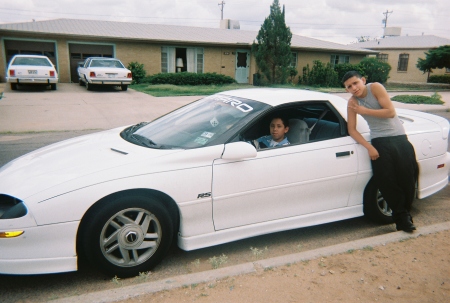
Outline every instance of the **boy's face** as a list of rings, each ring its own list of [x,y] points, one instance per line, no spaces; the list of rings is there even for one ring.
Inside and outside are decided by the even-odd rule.
[[[276,118],[272,120],[270,124],[270,133],[272,137],[273,140],[277,142],[281,142],[284,139],[285,135],[289,129],[289,127],[285,127],[284,123],[283,123],[282,119],[278,118]]]
[[[345,81],[344,84],[346,91],[350,93],[354,96],[359,98],[364,97],[365,97],[366,93],[366,81],[364,77],[360,78],[353,76]]]

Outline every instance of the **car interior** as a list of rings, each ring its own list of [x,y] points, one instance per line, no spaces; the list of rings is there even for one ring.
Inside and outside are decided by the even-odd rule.
[[[242,141],[251,141],[266,135],[270,135],[269,127],[272,117],[277,116],[283,117],[289,120],[289,130],[286,135],[291,145],[295,145],[332,139],[347,136],[347,129],[345,121],[338,113],[329,106],[328,102],[315,102],[307,103],[303,102],[299,105],[280,108],[267,113],[248,128],[240,135]]]

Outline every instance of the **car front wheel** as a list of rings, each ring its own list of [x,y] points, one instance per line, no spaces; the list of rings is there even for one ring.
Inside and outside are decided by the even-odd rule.
[[[140,272],[146,272],[159,263],[166,254],[174,237],[174,227],[168,211],[156,200],[150,198],[138,196],[129,196],[106,201],[89,213],[83,221],[82,236],[84,251],[88,259],[101,270],[107,274],[123,277],[138,276]]]
[[[375,183],[372,177],[368,183],[365,189],[364,194],[364,198],[363,207],[364,215],[374,222],[381,224],[389,224],[393,223],[392,212]]]

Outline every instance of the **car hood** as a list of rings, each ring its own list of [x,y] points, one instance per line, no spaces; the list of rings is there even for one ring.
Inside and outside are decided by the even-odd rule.
[[[130,143],[119,136],[123,128],[111,130],[70,139],[44,147],[13,160],[0,168],[0,193],[7,194],[23,200],[30,196],[42,191],[66,182],[102,171],[106,171],[133,163],[166,156],[183,150],[162,150],[143,147]],[[122,178],[131,173],[126,169]],[[115,177],[111,174],[110,179]],[[83,186],[81,181],[79,186]]]

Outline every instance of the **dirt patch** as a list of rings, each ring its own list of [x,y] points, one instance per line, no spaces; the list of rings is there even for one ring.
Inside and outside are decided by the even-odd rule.
[[[207,283],[187,285],[180,288],[146,295],[124,301],[125,303],[153,302],[175,303],[182,302],[344,302],[348,303],[359,302],[448,302],[450,297],[450,231],[444,231],[435,234],[413,238],[377,247],[366,247],[360,250],[350,250],[342,254],[310,260],[275,268],[260,270],[254,274],[232,277]]]

